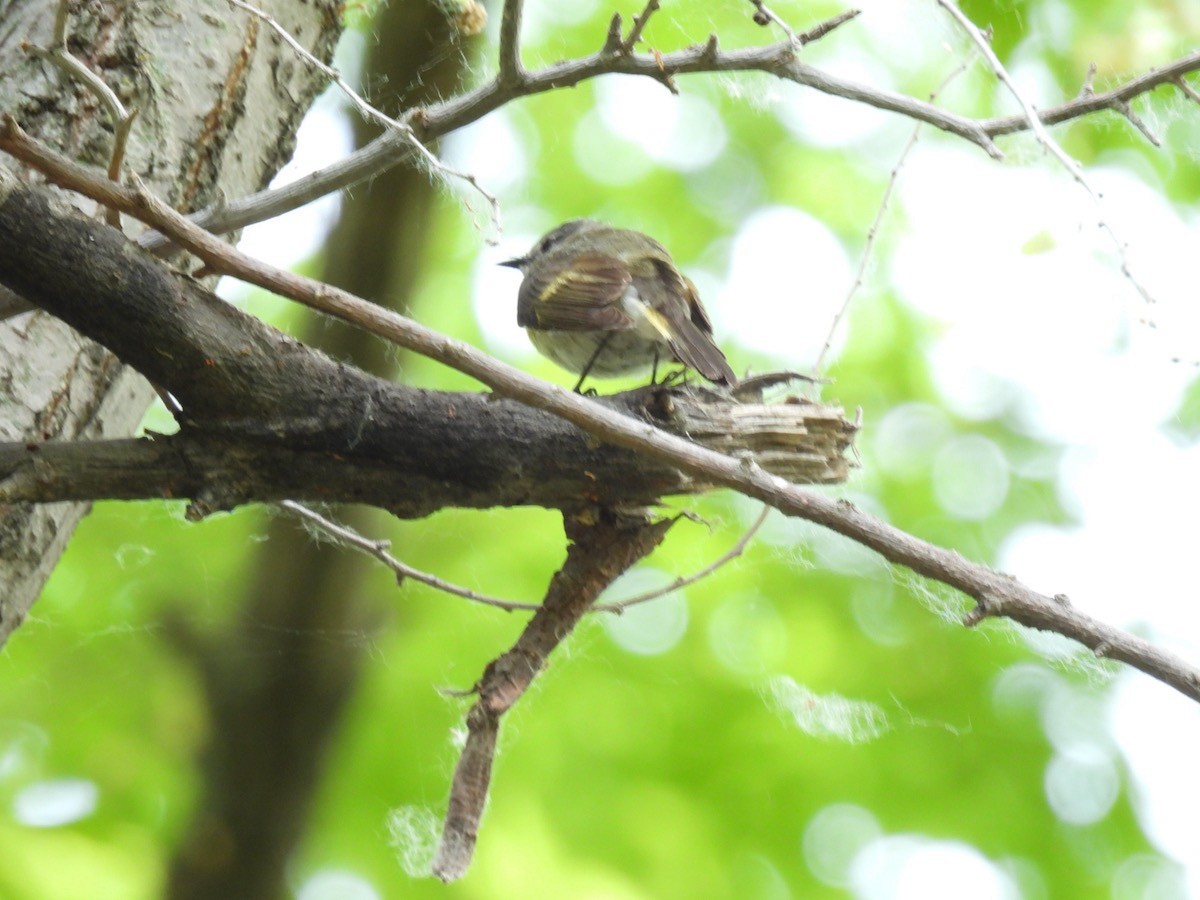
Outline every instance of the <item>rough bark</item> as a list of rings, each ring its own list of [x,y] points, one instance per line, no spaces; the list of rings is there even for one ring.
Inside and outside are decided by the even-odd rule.
[[[111,86],[126,105],[139,109],[125,161],[156,193],[189,210],[223,195],[236,196],[261,188],[289,157],[297,124],[322,84],[277,38],[245,15],[235,15],[224,0],[155,0],[135,3],[72,3],[68,47]],[[9,440],[67,440],[132,435],[154,394],[144,380],[62,322],[35,311],[0,324],[0,435]],[[83,161],[106,166],[112,143],[111,126],[95,98],[87,90],[23,48],[23,43],[49,47],[58,0],[8,0],[0,3],[0,110],[13,114],[30,133]],[[23,620],[88,506],[64,503],[47,506],[10,506],[0,509],[0,643]],[[340,29],[335,0],[277,0],[261,4],[318,56],[328,57]]]
[[[708,484],[682,476],[675,468],[596,441],[557,416],[483,394],[432,392],[399,386],[333,360],[232,307],[102,224],[55,210],[39,190],[0,182],[0,281],[105,345],[179,399],[184,411],[180,436],[144,444],[0,447],[7,483],[0,485],[0,499],[52,501],[85,497],[192,497],[200,514],[254,500],[296,499],[372,503],[414,517],[447,506],[537,505],[570,509],[582,503],[627,505],[653,502],[664,494],[702,491]],[[613,408],[732,454],[750,449],[759,464],[793,482],[842,481],[849,465],[843,454],[855,429],[834,410],[805,404],[745,405],[694,391],[651,388],[603,399]],[[92,285],[81,297],[76,285]]]

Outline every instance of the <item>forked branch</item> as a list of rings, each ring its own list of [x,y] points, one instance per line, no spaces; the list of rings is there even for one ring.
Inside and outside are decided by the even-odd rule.
[[[0,148],[46,173],[52,181],[135,216],[147,224],[165,231],[175,242],[200,256],[213,270],[230,274],[362,327],[398,345],[437,360],[484,383],[496,393],[562,417],[606,443],[627,448],[671,466],[704,483],[725,486],[762,501],[785,513],[825,526],[879,553],[887,560],[958,589],[976,601],[978,611],[969,624],[983,617],[1006,617],[1024,625],[1058,632],[1109,658],[1130,664],[1200,702],[1200,671],[1178,657],[1139,638],[1098,621],[1054,598],[1035,591],[1011,577],[909,534],[856,508],[851,503],[808,491],[764,470],[753,458],[735,459],[611,410],[587,398],[540,381],[469,346],[389,310],[331,286],[268,265],[248,257],[198,227],[143,190],[120,187],[55,154],[26,135],[10,119],[0,136]],[[19,193],[15,185],[0,183],[0,198]],[[21,248],[8,247],[12,267],[19,266]],[[0,283],[7,276],[0,263]],[[5,204],[0,204],[1,223]]]
[[[650,521],[640,515],[622,515],[610,510],[597,510],[594,517],[566,517],[563,525],[570,543],[565,563],[552,579],[543,603],[510,649],[487,665],[473,692],[478,698],[467,716],[468,735],[453,780],[442,836],[432,872],[443,881],[454,881],[466,872],[473,854],[479,826],[489,790],[492,766],[501,717],[520,699],[545,664],[551,652],[568,636],[602,591],[631,566],[658,546],[675,520]]]

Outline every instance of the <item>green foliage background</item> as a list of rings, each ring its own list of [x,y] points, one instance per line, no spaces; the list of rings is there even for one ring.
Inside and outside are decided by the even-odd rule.
[[[845,549],[840,540],[775,521],[740,560],[684,592],[682,636],[665,652],[641,655],[622,648],[599,616],[587,621],[508,720],[475,866],[466,881],[450,887],[406,876],[402,864],[433,839],[456,757],[455,739],[467,702],[439,695],[439,687],[466,688],[519,631],[523,618],[473,606],[375,571],[365,582],[389,620],[380,634],[330,633],[333,648],[371,641],[368,667],[327,765],[312,826],[289,876],[297,886],[319,869],[347,869],[367,879],[383,897],[838,897],[850,890],[813,872],[804,842],[814,817],[832,804],[854,804],[876,825],[842,847],[848,859],[862,836],[906,834],[970,845],[1005,870],[1026,897],[1108,896],[1118,868],[1155,852],[1137,825],[1127,788],[1100,822],[1076,827],[1056,818],[1042,784],[1053,750],[1042,726],[1054,703],[1067,703],[1103,742],[1106,678],[1037,656],[1004,624],[966,631],[952,620],[964,601]],[[31,618],[0,655],[0,896],[16,898],[155,897],[198,790],[197,751],[211,738],[197,675],[170,637],[178,616],[207,631],[230,617],[270,512],[255,507],[188,525],[179,503],[100,504],[80,529]],[[594,105],[594,84],[522,101],[512,114],[533,172],[503,196],[511,221],[531,232],[572,216],[597,214],[660,236],[682,264],[721,268],[739,221],[765,203],[790,204],[825,222],[857,255],[871,221],[900,145],[859,153],[804,147],[778,122],[777,104],[806,102],[803,90],[752,77],[682,79],[680,87],[714,105],[730,134],[726,152],[704,173],[683,173],[655,163],[627,184],[600,184],[580,166],[573,137]],[[899,476],[877,466],[872,426],[903,403],[940,409],[923,356],[932,330],[874,279],[856,300],[826,397],[865,412],[861,467],[847,490],[896,525],[985,561],[1020,523],[1064,520],[1052,483],[1056,451],[1019,433],[1006,413],[981,424],[943,415],[952,434],[983,434],[1001,449],[1014,475],[1007,501],[994,516],[978,524],[951,519],[934,501],[928,454]],[[1198,24],[1188,2],[963,2],[975,22],[993,27],[998,52],[1043,59],[1070,98],[1092,59],[1103,73],[1137,73],[1183,53]],[[535,600],[564,554],[558,517],[539,509],[484,512],[449,511],[390,529],[403,559],[448,579],[508,598]],[[436,328],[484,345],[469,299],[480,238],[454,197],[441,197],[414,315]],[[1059,134],[1084,164],[1132,153],[1163,176],[1173,201],[1191,204],[1200,194],[1200,166],[1187,147],[1200,122],[1194,109],[1171,119],[1177,99],[1162,92],[1140,105],[1170,121],[1167,149],[1155,151],[1112,116],[1075,124]],[[683,522],[642,569],[674,575],[689,572],[729,547],[754,513],[739,498],[721,494],[676,505],[699,511],[713,528]],[[748,3],[667,2],[646,31],[650,45],[666,52],[718,32],[727,48],[772,38],[750,22]],[[807,733],[771,699],[779,681],[876,705],[886,726],[874,740],[838,740]],[[586,21],[564,22],[566,5],[529,1],[529,66],[595,51],[613,7],[602,3]],[[38,829],[21,825],[11,813],[13,798],[34,781],[59,778],[89,779],[99,787],[96,812],[68,826]],[[890,72],[898,90],[927,95],[963,50],[954,39],[955,55],[932,54],[928,67]],[[973,69],[954,98],[959,110],[982,115],[1001,111],[991,76]],[[471,390],[472,384],[425,361],[404,359],[405,378],[417,384]],[[642,149],[620,137],[588,132],[615,164],[634,164]],[[1056,48],[1039,39],[1038,24],[1053,14],[1070,17],[1072,41]],[[839,7],[779,2],[776,7],[801,29]],[[757,358],[746,348],[726,347],[739,368],[809,362]],[[950,39],[945,19],[932,3],[918,8],[932,34]],[[877,253],[884,258],[905,213],[894,208]],[[539,361],[531,369],[565,384],[566,375]],[[491,65],[491,44],[474,60],[481,73]],[[620,2],[627,20],[640,6]],[[855,41],[852,23],[837,40]],[[705,184],[724,190],[715,204]]]

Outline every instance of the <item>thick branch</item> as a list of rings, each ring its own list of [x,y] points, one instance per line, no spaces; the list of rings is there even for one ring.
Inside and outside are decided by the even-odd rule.
[[[621,516],[610,510],[598,510],[586,518],[566,517],[564,527],[571,542],[565,563],[551,581],[545,599],[512,648],[490,663],[473,690],[479,697],[467,716],[468,736],[454,776],[443,833],[432,872],[446,882],[462,877],[470,863],[490,783],[491,770],[501,717],[518,701],[546,663],[549,654],[567,637],[601,592],[627,569],[659,545],[674,520],[649,521],[640,516]]]
[[[94,442],[0,443],[0,503],[46,503],[73,500],[192,499],[195,517],[248,502],[277,502],[287,499],[321,503],[362,503],[382,507],[403,518],[421,517],[446,507],[483,508],[528,505],[570,510],[584,503],[648,505],[668,495],[699,493],[712,487],[670,466],[609,445],[598,445],[589,435],[558,417],[512,401],[481,394],[421,391],[365,378],[333,380],[337,365],[326,359],[327,371],[317,364],[303,367],[314,392],[304,387],[284,400],[289,408],[297,398],[309,397],[311,415],[276,414],[258,423],[239,423],[216,430],[188,426],[178,435]],[[855,428],[829,407],[780,405],[805,417],[810,434],[792,446],[786,465],[794,475],[800,466],[824,482],[844,481],[850,466],[844,455]],[[687,421],[713,420],[708,403],[685,390],[648,388],[596,400],[634,422],[651,421],[685,435]],[[765,429],[741,435],[745,445],[773,436]],[[679,415],[655,419],[666,397]],[[358,417],[345,415],[346,408],[359,410]],[[729,444],[726,435],[713,445]]]
[[[565,509],[588,503],[651,503],[664,495],[704,490],[707,483],[685,476],[668,463],[652,463],[627,450],[601,445],[559,417],[487,395],[422,391],[395,385],[329,359],[236,309],[129,243],[119,232],[78,216],[56,213],[40,190],[15,186],[0,207],[0,280],[115,352],[181,401],[185,418],[182,433],[165,439],[87,444],[0,444],[0,502],[50,502],[69,499],[190,497],[197,513],[252,501],[370,502],[405,516],[420,516],[447,506],[483,507],[531,504]],[[835,410],[814,405],[748,404],[686,390],[645,389],[602,401],[631,422],[649,422],[729,450],[753,451],[769,467],[795,481],[841,481],[850,469],[844,454],[855,428]]]
[[[851,504],[806,491],[765,470],[750,456],[736,460],[616,412],[586,398],[544,383],[471,347],[348,293],[251,260],[150,199],[97,179],[57,158],[52,168],[78,179],[71,186],[103,202],[112,203],[155,226],[170,228],[172,238],[224,270],[359,326],[474,377],[500,394],[568,420],[601,440],[675,467],[700,482],[730,487],[784,512],[823,525],[880,553],[886,559],[960,590],[981,605],[984,615],[1001,614],[1028,626],[1054,629],[1111,658],[1127,662],[1200,702],[1200,672],[1177,657],[1077,612],[1064,615],[1059,602],[985,566],[966,561],[955,552],[933,545],[858,510]],[[14,201],[28,192],[0,180],[0,283],[31,285],[22,267],[25,248],[2,239],[5,227],[20,232],[25,201]],[[10,128],[4,146],[22,151],[25,161],[38,161],[54,155],[20,137],[13,139]],[[129,331],[136,333],[138,322],[130,321]]]

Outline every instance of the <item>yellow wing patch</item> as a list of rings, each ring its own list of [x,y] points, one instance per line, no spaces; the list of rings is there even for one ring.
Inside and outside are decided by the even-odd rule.
[[[656,310],[648,305],[641,303],[641,311],[644,318],[662,337],[665,342],[672,343],[672,334],[668,320]]]

